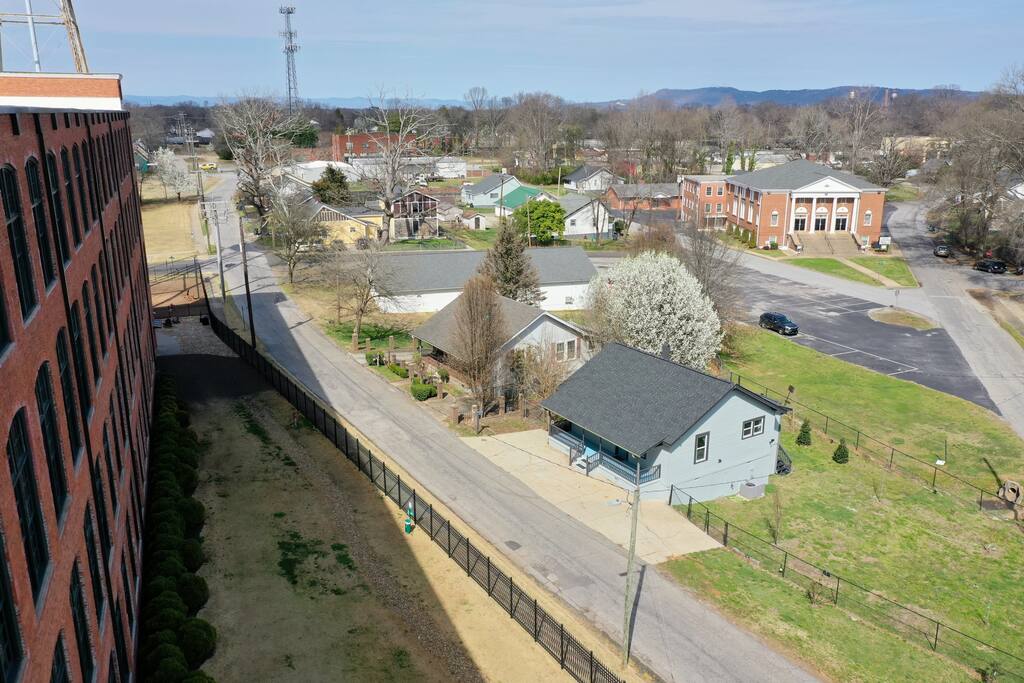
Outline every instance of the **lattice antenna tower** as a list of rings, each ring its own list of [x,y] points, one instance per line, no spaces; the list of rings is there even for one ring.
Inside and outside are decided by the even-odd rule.
[[[41,72],[42,68],[36,31],[36,25],[57,25],[65,28],[75,70],[79,73],[88,73],[89,69],[73,6],[72,0],[54,0],[57,14],[38,13],[33,10],[32,0],[25,0],[25,13],[0,13],[0,28],[5,24],[23,24],[27,26],[31,46],[33,66],[36,72]],[[0,71],[4,70],[2,41],[0,43]]]
[[[291,18],[295,11],[295,6],[281,6],[279,11],[284,17],[286,29],[279,34],[286,40],[283,50],[286,56],[286,91],[287,105],[289,113],[293,113],[298,101],[297,80],[295,58],[295,53],[301,48],[295,41],[297,34],[292,27]]]

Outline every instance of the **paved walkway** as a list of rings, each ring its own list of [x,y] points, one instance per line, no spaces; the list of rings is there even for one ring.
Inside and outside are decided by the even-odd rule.
[[[566,455],[548,445],[546,430],[530,430],[522,432],[483,437],[463,437],[462,441],[528,486],[540,496],[570,516],[596,531],[623,549],[628,549],[631,519],[631,494],[618,486],[594,476],[589,477],[579,470],[568,465]],[[663,501],[642,500],[639,518],[637,538],[637,555],[645,562],[659,564],[673,557],[721,546]]]
[[[338,410],[383,451],[420,482],[430,494],[443,501],[477,533],[505,551],[505,556],[615,642],[621,642],[626,557],[617,545],[548,502],[515,477],[471,449],[404,394],[392,390],[381,378],[361,367],[317,328],[280,290],[263,253],[253,246],[249,251],[256,329],[262,347],[317,395]],[[665,681],[812,681],[818,679],[727,619],[661,572],[643,563],[633,625],[632,655]],[[230,241],[226,274],[230,295],[245,317],[245,303],[237,241]],[[217,187],[218,194],[231,190],[234,184],[225,182]]]

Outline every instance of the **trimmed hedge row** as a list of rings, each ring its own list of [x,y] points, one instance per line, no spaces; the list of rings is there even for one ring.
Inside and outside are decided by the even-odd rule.
[[[143,575],[141,640],[139,670],[141,680],[159,683],[207,683],[215,680],[198,669],[215,651],[217,635],[214,626],[194,615],[207,603],[209,592],[205,579],[195,573],[205,561],[200,534],[205,520],[205,507],[192,496],[198,484],[198,439],[189,426],[189,415],[178,398],[173,380],[162,376],[157,383],[150,463],[150,482]]]

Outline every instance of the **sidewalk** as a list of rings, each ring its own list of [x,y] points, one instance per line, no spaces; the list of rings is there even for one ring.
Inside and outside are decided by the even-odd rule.
[[[549,447],[545,430],[531,430],[486,437],[463,437],[462,441],[525,484],[539,496],[624,549],[628,549],[630,530],[631,494],[618,486],[594,477],[589,477],[568,465],[565,454]],[[721,546],[664,502],[645,500],[641,502],[637,538],[637,555],[649,564],[659,564],[675,556],[716,548]]]

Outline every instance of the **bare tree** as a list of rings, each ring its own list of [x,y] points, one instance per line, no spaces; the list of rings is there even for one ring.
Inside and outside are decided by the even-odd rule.
[[[245,95],[233,100],[225,100],[215,109],[215,118],[225,141],[231,152],[239,174],[238,189],[244,200],[254,206],[261,218],[266,217],[272,208],[274,188],[274,175],[289,158],[291,146],[290,138],[299,128],[297,117],[288,113],[280,104],[270,98],[251,95]]]
[[[678,258],[682,256],[682,249],[678,235],[671,225],[663,223],[646,228],[629,238],[628,252],[632,257],[648,251],[667,253]]]
[[[499,298],[492,281],[484,275],[476,274],[467,282],[457,304],[454,323],[453,363],[465,378],[481,409],[491,400],[496,370],[500,361],[500,351],[505,329]]]
[[[718,231],[699,228],[694,221],[685,221],[682,226],[683,249],[680,258],[700,285],[703,292],[711,301],[719,318],[723,323],[736,317],[740,291],[737,283],[740,252],[731,248],[720,238]]]
[[[872,88],[866,88],[854,92],[853,96],[837,101],[834,112],[838,118],[840,138],[849,170],[855,172],[860,167],[865,151],[870,148],[874,148],[878,135],[878,126],[881,120],[881,109],[871,96]]]
[[[289,282],[294,282],[294,274],[297,266],[311,251],[319,246],[325,234],[325,229],[317,218],[315,203],[291,186],[273,194],[271,214],[269,218],[279,242],[277,250],[286,263],[288,270]]]
[[[377,148],[377,164],[371,166],[365,179],[371,186],[379,201],[384,215],[384,229],[387,239],[394,238],[394,202],[403,192],[418,167],[416,158],[428,154],[441,143],[443,131],[434,112],[383,92],[370,100],[370,109],[365,116],[368,124],[375,130],[368,135]]]
[[[525,153],[525,165],[530,168],[543,169],[548,168],[553,158],[554,148],[560,137],[560,131],[564,121],[564,102],[559,98],[548,93],[520,93],[515,98],[515,104],[511,113],[512,127],[517,146]]]
[[[549,397],[567,377],[566,363],[558,360],[551,344],[530,345],[524,349],[515,352],[515,357],[512,364],[516,382],[524,397],[530,402],[538,403]]]
[[[378,310],[386,303],[394,300],[392,263],[387,258],[380,242],[372,239],[364,249],[348,250],[333,248],[322,253],[320,273],[321,280],[333,290],[336,318],[340,321],[343,313],[348,313],[353,319],[352,346],[357,346],[366,316]]]
[[[824,108],[816,106],[801,108],[792,119],[789,125],[789,134],[799,150],[808,156],[812,155],[820,161],[833,147],[835,143],[834,127],[830,116]]]
[[[899,149],[898,138],[894,133],[883,137],[880,152],[872,161],[870,173],[870,177],[873,181],[884,187],[890,187],[895,180],[905,176],[911,165],[910,160],[903,150]]]
[[[480,86],[474,86],[469,89],[464,96],[470,107],[470,117],[472,137],[472,147],[474,151],[479,147],[481,130],[484,124],[485,112],[489,101],[487,88]]]

